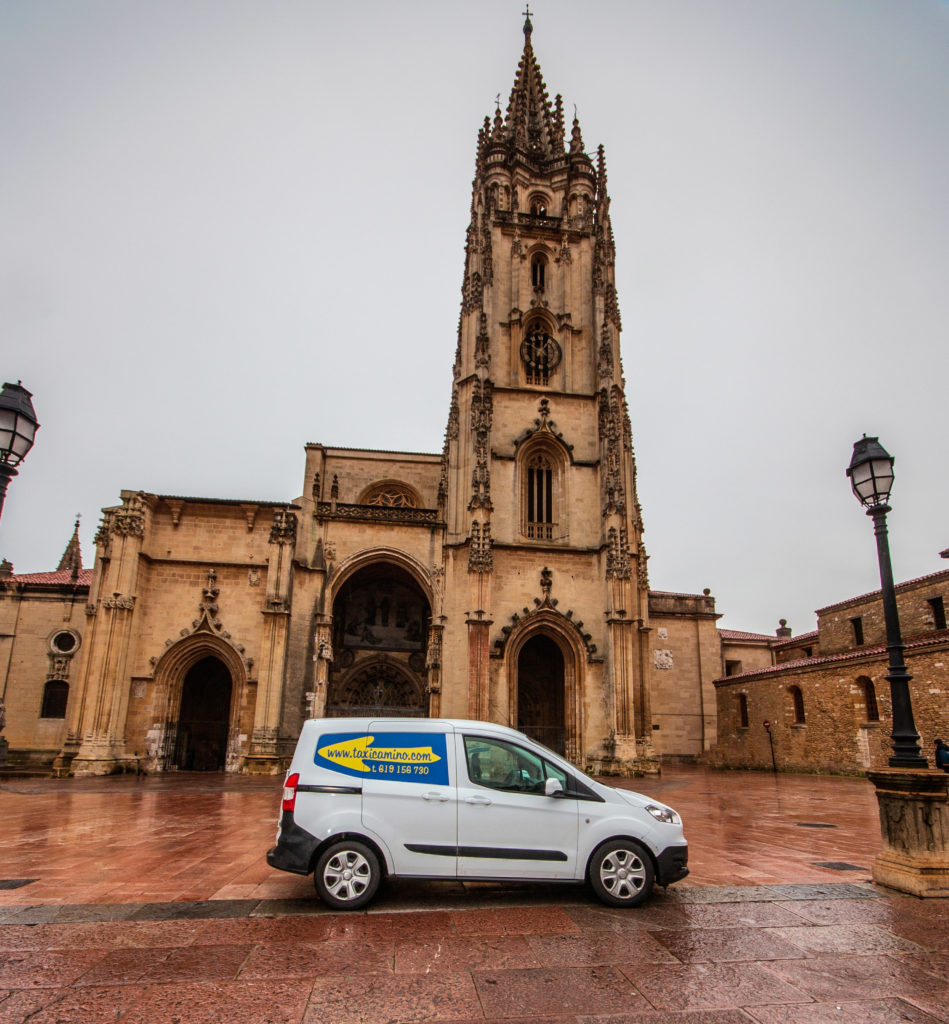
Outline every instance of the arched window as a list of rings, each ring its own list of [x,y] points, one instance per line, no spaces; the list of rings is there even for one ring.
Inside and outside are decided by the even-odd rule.
[[[536,289],[541,289],[545,288],[545,283],[547,263],[547,258],[543,254],[537,253],[532,257],[531,264],[532,287]]]
[[[792,699],[793,705],[795,724],[805,724],[805,713],[803,695],[800,687],[794,685],[789,687],[788,691]]]
[[[545,197],[541,195],[536,195],[531,197],[530,204],[530,213],[535,216],[547,217],[547,201]]]
[[[68,682],[60,680],[51,680],[45,684],[40,715],[41,718],[56,719],[65,719],[69,688]]]
[[[555,522],[553,492],[553,468],[550,460],[544,452],[538,452],[527,461],[526,513],[526,535],[533,539],[549,540],[553,538]]]
[[[386,507],[395,507],[414,508],[419,507],[418,497],[411,491],[409,487],[397,481],[387,481],[372,486],[361,496],[359,504]]]
[[[867,677],[864,676],[857,679],[857,683],[860,685],[864,699],[865,709],[866,721],[871,722],[876,722],[880,721],[879,709],[876,696],[874,683]]]
[[[747,729],[749,724],[747,695],[743,694],[739,694],[738,700],[739,702],[739,708],[740,726]]]

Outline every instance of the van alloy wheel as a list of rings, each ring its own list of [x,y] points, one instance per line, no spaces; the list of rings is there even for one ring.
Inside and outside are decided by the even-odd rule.
[[[335,909],[356,909],[368,903],[376,893],[381,879],[381,871],[377,855],[367,846],[357,841],[344,841],[331,845],[319,858],[314,875],[315,887],[321,899]]]
[[[637,906],[646,900],[652,891],[654,876],[651,860],[643,848],[635,841],[617,840],[605,844],[596,851],[591,859],[589,877],[594,890],[601,901],[610,905],[625,907]]]

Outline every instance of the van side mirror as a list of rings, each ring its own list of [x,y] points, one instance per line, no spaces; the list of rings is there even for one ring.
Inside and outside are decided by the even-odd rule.
[[[545,783],[545,787],[544,791],[546,796],[551,797],[556,797],[563,796],[564,793],[562,783],[557,779],[552,777],[548,777]]]

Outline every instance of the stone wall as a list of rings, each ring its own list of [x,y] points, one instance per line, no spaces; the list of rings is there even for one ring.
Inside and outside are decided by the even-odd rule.
[[[709,753],[709,762],[718,767],[771,769],[772,765],[769,733],[762,723],[768,720],[777,770],[855,774],[886,767],[890,753],[891,711],[886,650],[877,649],[870,654],[816,660],[808,664],[717,680],[718,742]],[[931,761],[934,738],[949,736],[949,634],[944,634],[907,646],[906,663],[913,679],[910,685],[914,716],[924,755]],[[797,722],[791,687],[799,686],[803,700],[804,723]],[[748,727],[741,726],[740,697],[747,701]],[[867,680],[875,695],[878,719],[867,701]]]

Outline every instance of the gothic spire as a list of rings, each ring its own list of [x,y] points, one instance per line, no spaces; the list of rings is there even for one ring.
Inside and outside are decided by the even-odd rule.
[[[79,535],[79,527],[80,523],[78,515],[74,527],[73,534],[66,548],[58,566],[56,571],[70,571],[73,577],[77,577],[79,572],[82,568],[81,553]]]
[[[528,8],[524,25],[524,47],[509,100],[505,120],[506,136],[512,140],[516,149],[547,159],[562,153],[563,149],[562,133],[557,137],[554,115],[538,62],[533,51],[531,38],[533,29]]]

